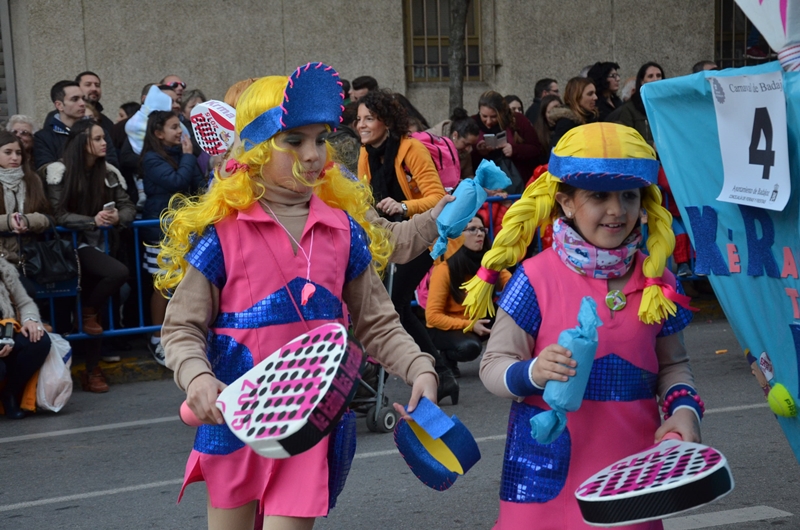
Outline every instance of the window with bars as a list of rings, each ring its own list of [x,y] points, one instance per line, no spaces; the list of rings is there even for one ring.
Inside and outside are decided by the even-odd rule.
[[[448,58],[449,54],[450,0],[404,0],[404,10],[406,45],[406,68],[408,82],[426,82],[447,81],[449,77]],[[483,79],[483,67],[481,59],[480,0],[471,0],[467,15],[465,36],[466,60],[465,80],[478,81]]]
[[[716,0],[716,9],[715,24],[716,28],[715,49],[715,61],[721,69],[761,64],[768,60],[775,60],[776,56],[775,51],[771,49],[761,35],[733,0]]]

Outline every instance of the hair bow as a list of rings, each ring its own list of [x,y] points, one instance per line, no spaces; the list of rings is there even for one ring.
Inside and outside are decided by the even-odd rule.
[[[234,173],[239,170],[249,171],[249,166],[238,161],[234,159],[229,159],[226,163],[225,168],[226,172],[230,174]]]

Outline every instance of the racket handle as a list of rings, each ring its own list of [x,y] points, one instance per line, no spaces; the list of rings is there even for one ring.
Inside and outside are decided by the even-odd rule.
[[[674,432],[669,432],[662,437],[662,441],[673,439],[681,441],[683,440],[682,436],[678,433]]]
[[[198,427],[204,424],[195,414],[189,407],[185,400],[181,405],[179,413],[181,421],[188,426],[193,427]]]

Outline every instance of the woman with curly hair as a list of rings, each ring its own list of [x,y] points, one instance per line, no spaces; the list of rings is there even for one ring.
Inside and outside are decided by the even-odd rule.
[[[391,92],[375,89],[359,99],[358,115],[356,129],[360,136],[362,144],[358,167],[359,178],[365,176],[371,185],[376,204],[376,209],[388,218],[399,219],[413,216],[431,209],[444,196],[445,192],[433,161],[426,147],[416,139],[409,137],[409,119],[404,106]],[[439,401],[448,395],[457,396],[458,386],[454,377],[441,358],[424,326],[410,307],[415,288],[431,268],[434,260],[424,251],[420,256],[405,264],[397,266],[393,280],[392,301],[405,329],[413,338],[422,351],[432,354],[436,359],[436,369],[440,378]]]
[[[510,110],[503,96],[493,90],[482,93],[478,103],[479,113],[472,117],[481,130],[478,142],[472,153],[473,167],[477,168],[481,160],[487,159],[495,162],[508,174],[513,183],[512,188],[507,190],[512,193],[520,192],[532,174],[541,151],[541,146],[532,125],[522,113],[515,113]],[[496,135],[505,132],[506,142],[492,146],[486,142],[485,135],[490,134]],[[506,159],[513,163],[513,168],[508,167]],[[515,168],[519,175],[512,174]]]

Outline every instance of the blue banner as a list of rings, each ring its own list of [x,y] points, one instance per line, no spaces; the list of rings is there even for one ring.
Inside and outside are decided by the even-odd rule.
[[[788,129],[789,163],[792,192],[784,211],[774,211],[716,200],[724,183],[723,165],[714,102],[714,86],[705,78],[759,74],[783,70],[776,62],[752,67],[705,72],[643,85],[642,94],[658,152],[675,198],[697,254],[695,273],[707,275],[742,348],[750,350],[756,358],[765,350],[774,364],[774,382],[784,385],[796,402],[800,399],[798,365],[800,349],[800,320],[798,268],[797,261],[800,256],[800,205],[798,201],[800,186],[800,159],[797,147],[800,140],[800,73],[783,72]],[[800,460],[800,420],[796,417],[777,417],[796,457]],[[769,149],[755,132],[750,149],[762,151]],[[742,119],[753,129],[752,115]],[[755,185],[772,186],[768,179]]]

